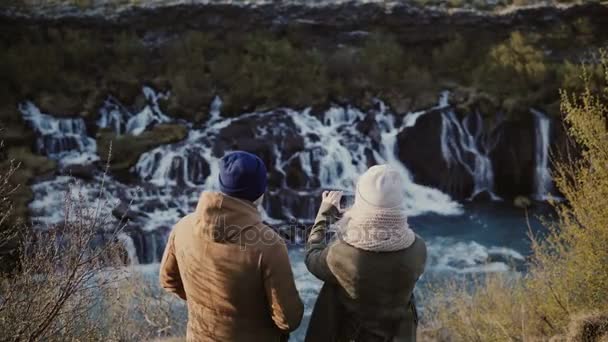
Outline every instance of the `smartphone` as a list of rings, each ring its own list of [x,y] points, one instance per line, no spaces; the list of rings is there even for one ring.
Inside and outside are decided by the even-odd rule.
[[[346,209],[351,208],[354,204],[355,198],[355,194],[351,192],[344,192],[342,197],[341,198],[340,205],[342,209]]]

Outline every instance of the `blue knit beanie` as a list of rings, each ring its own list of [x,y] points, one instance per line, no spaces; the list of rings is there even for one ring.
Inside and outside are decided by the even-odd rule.
[[[242,151],[237,151],[226,155],[219,161],[219,179],[220,189],[224,194],[253,202],[261,196],[266,191],[267,183],[267,173],[266,168],[262,160],[254,154]]]

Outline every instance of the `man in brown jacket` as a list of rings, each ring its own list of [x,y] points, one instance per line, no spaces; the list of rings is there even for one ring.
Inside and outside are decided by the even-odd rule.
[[[290,332],[299,327],[304,308],[295,285],[285,243],[277,233],[263,223],[257,206],[261,201],[267,182],[265,165],[257,156],[244,152],[233,152],[220,160],[220,192],[203,192],[195,212],[185,217],[177,223],[170,235],[160,267],[160,283],[163,288],[187,301],[189,314],[187,341],[244,341],[287,341]]]

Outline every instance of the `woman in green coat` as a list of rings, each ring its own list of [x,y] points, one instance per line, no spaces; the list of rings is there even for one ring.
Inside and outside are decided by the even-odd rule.
[[[306,246],[306,265],[310,272],[324,282],[312,314],[306,338],[306,342],[333,342],[351,341],[362,342],[415,341],[418,320],[413,295],[415,284],[424,271],[427,255],[425,242],[409,228],[404,208],[405,192],[400,172],[386,165],[379,165],[371,168],[361,176],[357,184],[354,206],[343,212],[340,208],[341,191],[324,192],[322,203]],[[335,227],[335,236],[327,243],[329,227]]]

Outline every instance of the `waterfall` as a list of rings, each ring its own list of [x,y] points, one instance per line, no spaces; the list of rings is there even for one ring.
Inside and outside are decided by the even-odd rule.
[[[118,100],[111,96],[106,99],[99,111],[100,116],[97,122],[98,127],[103,128],[111,128],[117,135],[126,134],[139,135],[152,125],[162,123],[171,122],[170,118],[162,112],[159,103],[160,100],[167,100],[169,97],[169,93],[157,93],[151,88],[147,87],[143,87],[142,92],[146,100],[146,104],[143,109],[136,113],[131,112],[127,107],[121,104]]]
[[[19,105],[19,109],[23,116],[23,118],[32,128],[36,134],[36,144],[37,152],[50,158],[59,161],[61,166],[80,164],[89,164],[100,159],[96,153],[97,148],[95,140],[88,136],[85,123],[82,118],[56,118],[50,115],[42,113],[37,106],[30,102],[26,102]]]
[[[469,114],[461,122],[457,117],[456,113],[451,109],[445,109],[442,113],[441,148],[443,158],[449,167],[455,164],[462,166],[473,179],[474,183],[474,189],[469,199],[472,199],[481,193],[486,192],[494,200],[500,199],[494,192],[494,175],[491,161],[489,155],[496,146],[498,139],[493,138],[488,134],[484,133],[483,119],[479,113]]]
[[[305,190],[296,191],[301,196],[316,196],[319,189],[339,189],[352,191],[358,177],[367,169],[368,165],[379,162],[394,164],[402,171],[403,176],[408,182],[405,190],[408,195],[408,210],[411,215],[418,215],[428,211],[447,215],[460,213],[460,206],[447,195],[437,190],[415,184],[408,170],[396,157],[396,136],[407,123],[400,127],[395,127],[393,115],[389,113],[383,103],[379,101],[380,111],[366,114],[358,109],[348,106],[333,106],[319,116],[313,115],[310,109],[299,111],[284,108],[260,113],[249,113],[236,118],[223,119],[216,111],[203,129],[191,129],[188,138],[183,142],[159,147],[142,155],[134,169],[141,179],[159,186],[172,186],[183,184],[189,187],[198,187],[202,189],[217,189],[217,158],[213,153],[213,143],[222,134],[222,130],[232,124],[242,120],[255,123],[256,130],[255,137],[256,141],[261,141],[276,136],[277,144],[272,147],[274,163],[271,167],[281,174],[287,175],[286,167],[294,158],[298,160],[301,172],[309,178],[318,180],[318,186]],[[373,116],[382,133],[380,147],[375,147],[370,138],[360,133],[355,125],[365,119],[367,114]],[[303,138],[303,149],[287,156],[280,147],[280,141],[291,134]],[[198,162],[206,162],[209,168],[206,179],[194,179],[201,172],[193,172]],[[447,96],[443,94],[440,106],[445,106]],[[374,160],[369,160],[367,151],[373,151]],[[306,207],[308,213],[314,218],[314,209]],[[283,210],[290,213],[293,208],[286,206]],[[314,203],[307,199],[305,203]],[[297,215],[288,215],[297,219]]]
[[[305,150],[301,152],[301,160],[305,160],[303,171],[311,178],[318,177],[322,188],[329,189],[352,189],[359,174],[365,171],[367,164],[364,151],[368,144],[363,137],[358,137],[354,127],[355,121],[364,119],[364,114],[355,108],[334,106],[325,112],[320,120],[307,110],[299,113],[294,111],[289,112],[290,117],[294,124],[297,131],[305,140]],[[313,171],[318,167],[318,175]]]
[[[102,106],[99,111],[100,116],[97,122],[98,127],[111,129],[118,135],[126,133],[126,129],[125,125],[128,120],[132,115],[127,108],[122,105],[118,100],[111,96],[109,96],[104,102]]]
[[[126,251],[129,262],[131,265],[138,264],[139,264],[139,261],[135,245],[133,239],[126,234],[122,233],[118,235],[118,240],[122,243]]]
[[[131,242],[125,244],[131,259],[133,253],[145,253],[136,257],[141,261],[156,261],[163,242],[160,232],[166,232],[182,217],[194,210],[201,191],[218,189],[218,158],[237,146],[246,149],[252,144],[268,161],[269,173],[282,182],[269,189],[263,212],[265,220],[276,224],[288,222],[308,222],[314,218],[320,199],[320,191],[326,189],[339,189],[352,192],[358,178],[371,164],[388,163],[399,169],[405,180],[406,208],[410,216],[432,213],[443,215],[456,215],[462,212],[461,205],[439,190],[415,184],[409,170],[397,158],[397,136],[404,128],[416,126],[416,119],[432,110],[444,109],[447,105],[447,93],[443,93],[437,106],[425,111],[408,114],[401,124],[396,124],[395,117],[381,101],[377,100],[375,110],[363,111],[352,106],[333,105],[322,113],[313,113],[311,109],[297,110],[283,108],[262,112],[246,113],[236,117],[226,118],[221,115],[222,100],[217,96],[210,105],[208,121],[201,127],[187,123],[189,130],[187,138],[180,142],[160,146],[141,155],[132,171],[138,178],[139,188],[121,182],[110,176],[105,177],[105,193],[109,199],[108,210],[122,203],[129,203]],[[110,96],[99,110],[98,127],[112,130],[118,134],[139,134],[152,125],[170,120],[158,107],[158,101],[168,95],[157,94],[148,88],[143,88],[148,104],[136,114]],[[69,177],[57,177],[34,184],[35,199],[30,206],[34,217],[47,224],[60,223],[63,202],[60,198],[71,185]],[[95,141],[87,136],[83,119],[48,119],[31,119],[39,136],[64,134],[66,130],[59,126],[68,125],[75,136],[93,146]],[[98,170],[94,182],[83,184],[86,200],[93,201],[98,192],[97,187],[103,176]],[[78,156],[95,150],[81,148],[75,151]],[[361,125],[376,133],[368,135],[361,132]],[[27,117],[38,118],[36,111],[29,109]],[[63,161],[64,156],[58,156],[59,161]],[[48,148],[43,140],[41,146]]]
[[[207,162],[213,160],[210,146],[201,141],[207,136],[204,131],[191,128],[185,141],[174,145],[165,145],[143,154],[140,158],[134,169],[141,179],[158,186],[170,186],[185,185],[190,187],[194,187],[204,185],[207,179],[203,171]]]
[[[396,156],[397,150],[397,136],[405,127],[411,127],[412,121],[404,120],[402,127],[395,127],[394,120],[394,116],[387,112],[383,103],[380,104],[380,112],[376,114],[376,119],[381,130],[382,142],[382,149],[376,155],[376,159],[383,162],[391,165],[400,171],[405,181],[405,186],[407,211],[410,216],[419,215],[426,212],[432,212],[444,215],[456,215],[461,213],[462,209],[460,205],[452,200],[450,196],[438,190],[432,188],[419,185],[413,182],[413,177],[407,168],[400,162]],[[447,93],[443,93],[438,106],[431,109],[434,110],[441,108],[447,104]],[[417,114],[417,117],[426,113]]]
[[[549,167],[550,122],[549,118],[543,113],[534,109],[531,110],[535,120],[535,190],[534,197],[539,200],[546,200],[550,198],[553,188],[553,183]]]
[[[425,114],[432,112],[432,111],[445,109],[449,107],[449,97],[450,91],[444,91],[440,94],[438,105],[427,110],[425,110],[409,113],[404,117],[403,127],[407,128],[415,126],[418,119]]]

